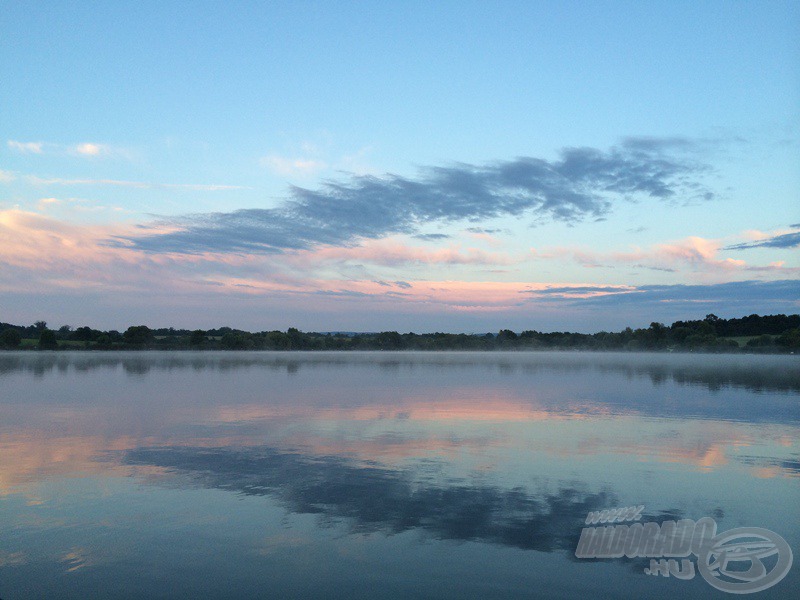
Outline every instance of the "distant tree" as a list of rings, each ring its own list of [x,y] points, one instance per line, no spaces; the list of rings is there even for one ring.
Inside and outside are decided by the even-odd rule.
[[[47,329],[47,322],[42,320],[34,322],[34,327],[37,331],[41,333],[43,331]]]
[[[0,333],[0,345],[1,345],[7,348],[15,348],[19,346],[21,342],[21,336],[20,332],[16,329],[11,328],[7,328]]]
[[[498,332],[497,337],[498,341],[502,342],[507,341],[515,341],[518,337],[516,333],[511,330],[507,329],[503,329]]]
[[[251,334],[244,332],[237,331],[233,332],[225,333],[220,340],[220,345],[223,349],[230,350],[240,350],[253,348],[254,344],[253,336]]]
[[[288,328],[286,334],[288,338],[289,344],[288,349],[293,350],[298,350],[303,348],[305,335],[297,329],[292,327],[293,328]]]
[[[692,334],[692,330],[690,328],[682,326],[671,328],[671,335],[674,340],[679,343],[683,343],[686,338]]]
[[[72,335],[72,339],[82,341],[90,341],[95,339],[102,332],[93,330],[87,326],[83,326],[77,328]]]
[[[702,335],[709,336],[716,336],[716,329],[714,325],[712,320],[707,319],[701,322],[697,328],[697,332]]]
[[[41,332],[38,344],[38,348],[44,350],[53,350],[57,349],[58,345],[57,339],[54,331],[46,329]]]
[[[749,340],[746,345],[748,347],[767,347],[773,345],[773,337],[768,334],[763,334],[755,338]]]
[[[288,335],[280,331],[271,331],[266,334],[265,344],[268,349],[279,350],[289,350],[290,342]]]
[[[402,348],[403,342],[401,335],[395,331],[391,331],[387,332],[383,332],[377,335],[375,341],[380,349],[396,350]]]
[[[199,347],[203,345],[206,341],[206,335],[205,331],[201,330],[196,330],[191,333],[189,341],[190,346],[195,347]]]
[[[58,330],[58,336],[62,339],[67,339],[72,331],[72,327],[69,325],[62,325]]]
[[[654,348],[663,347],[666,342],[668,329],[664,324],[657,322],[652,322],[648,330],[648,338],[647,343],[649,347]]]
[[[778,345],[791,349],[795,349],[800,348],[800,328],[788,329],[780,335],[776,341]]]
[[[141,348],[155,341],[151,329],[144,325],[139,326],[130,326],[123,334],[123,339],[126,344],[137,348]]]

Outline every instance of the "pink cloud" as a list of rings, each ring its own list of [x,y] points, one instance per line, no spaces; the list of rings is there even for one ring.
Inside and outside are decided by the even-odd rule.
[[[392,242],[380,242],[357,248],[325,248],[318,251],[279,256],[152,254],[108,241],[130,233],[132,225],[82,225],[31,212],[14,209],[0,212],[0,282],[5,290],[32,293],[51,293],[63,290],[163,294],[173,293],[210,294],[234,294],[241,297],[304,298],[303,303],[345,303],[370,301],[394,306],[407,305],[446,307],[458,311],[501,310],[520,303],[519,291],[531,286],[526,283],[467,282],[453,281],[388,283],[369,280],[317,276],[313,273],[321,263],[350,260],[371,261],[381,264],[435,263],[446,264],[483,264],[511,260],[504,255],[494,256],[481,250],[452,248],[436,250],[408,247]]]
[[[488,233],[482,232],[468,232],[468,235],[472,238],[476,240],[484,243],[492,247],[499,247],[503,245],[503,241],[494,236]]]
[[[594,253],[589,250],[564,248],[518,256],[455,245],[440,249],[410,246],[395,239],[376,240],[354,248],[328,247],[279,255],[211,254],[153,254],[113,241],[130,236],[133,229],[140,233],[142,227],[126,224],[80,224],[37,213],[14,209],[0,212],[0,290],[29,296],[59,298],[65,291],[80,297],[92,292],[111,304],[143,307],[152,312],[157,307],[173,307],[182,314],[216,307],[225,315],[233,300],[274,320],[287,312],[331,315],[381,313],[390,315],[503,314],[558,307],[566,299],[580,299],[635,290],[632,286],[552,281],[468,281],[481,275],[475,269],[457,274],[456,266],[519,264],[529,260],[571,259],[599,269],[603,264],[691,270],[701,276],[727,278],[732,274],[760,271],[766,275],[798,271],[779,263],[756,267],[720,256],[719,242],[696,237],[622,253]],[[421,265],[439,265],[439,274],[427,280],[409,278],[410,273],[419,276]],[[406,272],[377,276],[368,272],[364,264],[388,271],[395,267],[409,267]]]
[[[203,284],[207,270],[233,268],[248,262],[248,257],[197,255],[152,255],[122,246],[110,244],[109,240],[131,233],[132,225],[83,225],[60,220],[36,213],[12,209],[0,212],[0,283],[5,291],[21,291],[39,293],[61,289],[118,291],[196,289]]]
[[[624,266],[685,274],[687,270],[698,276],[708,278],[727,278],[729,274],[753,272],[772,272],[784,276],[800,273],[800,268],[786,266],[781,262],[774,262],[764,266],[750,265],[743,260],[719,256],[723,244],[721,240],[703,238],[698,236],[691,236],[681,240],[657,244],[644,249],[638,247],[627,251],[605,252],[597,252],[589,249],[563,247],[537,253],[539,259],[569,259],[587,268],[612,268]]]

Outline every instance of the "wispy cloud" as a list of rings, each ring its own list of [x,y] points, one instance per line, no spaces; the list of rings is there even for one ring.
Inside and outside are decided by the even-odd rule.
[[[529,290],[525,290],[523,293],[539,297],[552,298],[577,299],[589,298],[602,295],[626,293],[635,291],[638,289],[632,286],[616,285],[573,285],[571,286],[550,286]]]
[[[25,142],[14,140],[7,140],[7,146],[13,151],[24,154],[42,154],[68,155],[86,157],[115,156],[128,156],[129,152],[124,149],[111,146],[107,144],[103,144],[94,142],[82,142],[71,145],[40,141],[32,142]]]
[[[655,244],[647,248],[636,248],[626,251],[600,252],[584,248],[556,248],[549,250],[536,251],[534,255],[541,260],[568,258],[586,268],[614,268],[622,266],[665,272],[677,272],[684,273],[689,270],[700,275],[725,277],[734,272],[771,272],[787,276],[800,273],[800,268],[785,266],[783,262],[774,262],[767,265],[752,265],[743,260],[720,256],[720,251],[724,250],[719,240],[691,236],[684,239],[663,243]]]
[[[321,245],[352,245],[360,239],[374,239],[393,234],[415,234],[423,224],[478,220],[509,216],[576,222],[586,219],[600,219],[610,212],[614,200],[637,196],[676,201],[713,197],[713,193],[703,186],[700,177],[708,169],[704,164],[665,152],[669,145],[657,146],[653,140],[645,144],[630,139],[607,151],[590,148],[567,148],[556,162],[529,157],[480,165],[461,164],[422,168],[416,179],[390,174],[379,176],[353,176],[343,181],[328,181],[316,190],[294,186],[281,206],[275,209],[246,209],[228,213],[195,214],[170,219],[165,223],[176,230],[168,234],[136,236],[127,240],[135,246],[149,252],[259,252],[272,253]]]
[[[467,232],[477,234],[485,234],[492,235],[502,233],[503,230],[498,228],[471,227],[466,229]]]
[[[412,237],[425,241],[438,241],[451,238],[451,235],[447,234],[439,233],[427,233],[425,234],[416,234]]]
[[[793,232],[770,236],[766,238],[751,242],[740,243],[731,245],[724,248],[726,250],[740,250],[763,247],[768,248],[780,248],[778,249],[794,248],[800,246],[800,231]],[[791,228],[800,229],[800,224],[791,225]]]
[[[57,198],[51,197],[41,198],[37,203],[37,207],[40,211],[44,211],[50,207],[58,205],[63,203],[63,201]]]
[[[84,156],[98,156],[109,152],[108,146],[94,143],[82,143],[74,146],[70,149],[76,154]]]
[[[41,154],[43,151],[44,142],[22,142],[14,140],[8,140],[7,144],[10,149],[20,153],[27,154],[29,153],[34,154]]]
[[[295,176],[308,177],[313,175],[328,168],[328,164],[323,161],[310,158],[305,158],[301,157],[289,158],[273,154],[264,157],[260,160],[260,164],[268,168],[273,172],[279,175],[289,177]]]
[[[291,260],[294,262],[298,261],[308,264],[319,265],[332,261],[356,261],[376,265],[391,266],[433,264],[454,265],[507,265],[519,261],[504,253],[489,252],[476,248],[463,248],[459,245],[455,244],[445,248],[430,249],[406,245],[398,240],[371,240],[355,247],[344,247],[330,246],[296,254]]]
[[[51,213],[55,211],[62,213],[62,216],[70,214],[75,214],[98,213],[110,211],[118,213],[131,213],[132,211],[117,206],[101,205],[86,199],[70,197],[63,198],[49,197],[45,197],[38,200],[35,204],[36,208],[39,213]]]
[[[219,191],[253,189],[246,186],[220,184],[209,184],[163,183],[108,179],[80,179],[46,178],[30,175],[26,175],[26,180],[35,185],[56,185],[71,186],[88,185],[126,187],[140,189],[180,189],[192,191]]]

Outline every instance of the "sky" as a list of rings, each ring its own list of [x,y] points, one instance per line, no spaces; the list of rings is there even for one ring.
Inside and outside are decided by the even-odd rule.
[[[0,322],[81,326],[122,330],[133,324],[194,329],[227,326],[249,330],[469,332],[521,330],[597,332],[678,320],[798,312],[800,304],[800,5],[796,2],[236,2],[0,2]]]

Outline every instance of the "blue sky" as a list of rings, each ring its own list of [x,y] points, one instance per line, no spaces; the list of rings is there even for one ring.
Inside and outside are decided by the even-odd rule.
[[[140,322],[155,326],[319,329],[490,331],[500,328],[591,331],[686,318],[798,311],[800,210],[800,6],[793,2],[617,2],[259,3],[3,3],[0,39],[0,321],[121,327]]]

